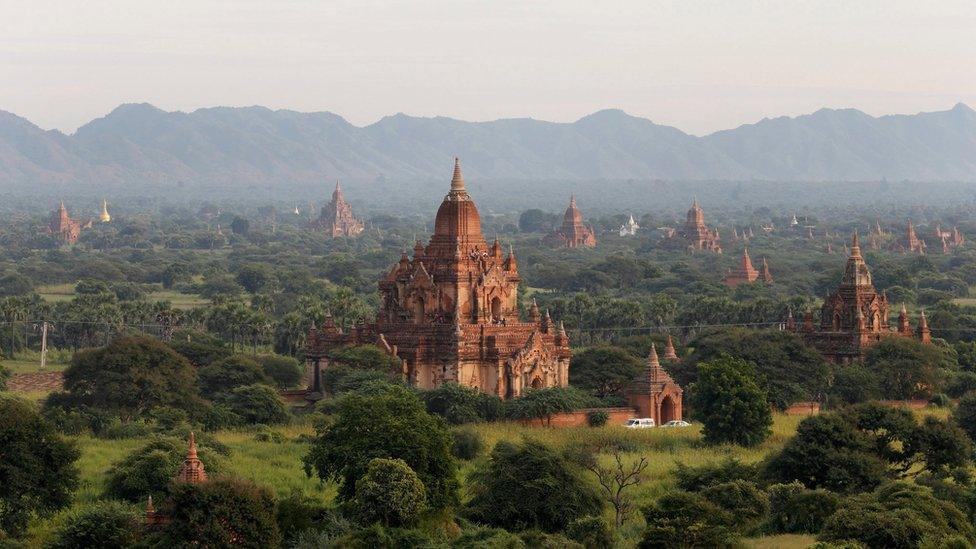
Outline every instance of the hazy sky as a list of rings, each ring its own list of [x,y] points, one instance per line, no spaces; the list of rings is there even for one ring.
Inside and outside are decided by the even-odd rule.
[[[0,0],[0,108],[26,117],[43,127],[69,131],[125,102],[147,102],[171,111],[218,105],[260,105],[306,111],[329,110],[361,126],[398,112],[421,116],[445,115],[474,121],[516,116],[568,122],[602,108],[617,108],[698,134],[756,121],[762,117],[809,113],[821,107],[855,107],[874,115],[948,109],[960,101],[976,106],[976,8],[974,0],[794,1],[723,0],[714,2],[633,0],[531,2],[524,0],[379,1],[167,0],[154,1]]]

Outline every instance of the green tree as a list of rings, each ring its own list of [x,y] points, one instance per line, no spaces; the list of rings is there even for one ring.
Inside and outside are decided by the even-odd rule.
[[[763,475],[770,481],[784,483],[799,481],[809,488],[822,488],[842,493],[856,493],[875,488],[887,478],[889,472],[886,462],[877,455],[878,442],[868,433],[858,429],[855,423],[849,418],[836,413],[827,413],[805,419],[798,426],[796,435],[788,441],[781,451],[770,457]]]
[[[752,366],[744,360],[722,356],[713,361],[699,364],[699,378],[691,388],[691,402],[695,415],[703,424],[704,439],[710,444],[733,443],[751,447],[762,442],[771,434],[772,414],[765,393],[756,383]]]
[[[452,382],[443,383],[436,388],[422,392],[421,396],[426,406],[428,412],[441,416],[449,423],[453,425],[483,421],[494,421],[503,415],[503,404],[500,398],[495,395],[487,394],[472,388],[462,386]]]
[[[886,338],[869,349],[865,357],[865,366],[879,375],[883,399],[928,398],[931,394],[931,388],[939,385],[946,375],[948,369],[955,366],[945,352],[940,346],[923,344],[909,338]]]
[[[366,474],[356,482],[354,505],[361,521],[366,524],[378,522],[386,526],[404,526],[414,524],[424,511],[426,506],[426,489],[416,474],[403,460],[375,458],[368,463]]]
[[[260,383],[266,383],[270,381],[263,368],[255,361],[242,355],[236,355],[216,361],[199,369],[198,375],[202,394],[210,398],[229,392],[238,387]]]
[[[66,507],[71,503],[72,494],[78,483],[78,471],[75,463],[80,454],[74,445],[56,433],[52,426],[46,422],[32,403],[10,395],[0,394],[0,532],[15,537],[23,534],[31,517],[43,516]]]
[[[713,361],[724,354],[749,362],[753,365],[757,381],[767,394],[768,401],[780,409],[784,409],[794,402],[805,400],[814,400],[827,389],[831,371],[820,354],[803,340],[799,335],[786,331],[730,329],[699,337],[693,344],[695,351],[685,364],[674,372],[677,383],[687,386],[695,382],[698,374],[698,363]]]
[[[585,390],[600,398],[616,395],[622,395],[624,390],[641,372],[643,368],[643,363],[625,350],[617,347],[606,346],[591,348],[574,354],[571,360],[570,371],[570,385]]]
[[[235,279],[244,289],[251,293],[257,293],[267,289],[275,282],[274,274],[269,266],[262,264],[247,264],[240,268],[237,273]]]
[[[514,530],[536,528],[549,532],[561,532],[573,521],[584,516],[597,515],[602,511],[600,498],[569,461],[541,443],[526,439],[520,445],[503,440],[495,445],[485,466],[472,472],[469,483],[472,498],[468,504],[466,513],[471,519],[483,524]]]
[[[976,441],[976,392],[969,392],[960,399],[952,416],[954,420],[964,431],[969,437],[971,441]]]
[[[275,500],[271,492],[250,482],[230,479],[216,479],[200,484],[181,483],[176,485],[168,502],[161,510],[169,519],[160,533],[159,546],[186,547],[190,546],[211,547],[243,546],[248,547],[278,547],[281,541],[275,513]]]
[[[51,538],[45,545],[45,549],[87,549],[92,548],[123,549],[134,546],[139,538],[142,529],[141,518],[135,510],[124,504],[113,501],[99,501],[71,513],[54,532]]]
[[[294,357],[270,354],[263,354],[254,358],[261,366],[266,376],[271,379],[278,388],[283,389],[289,389],[295,387],[300,383],[303,373],[303,368]]]
[[[339,484],[338,498],[343,501],[352,501],[355,496],[355,482],[367,472],[369,462],[375,458],[402,459],[417,475],[426,487],[428,503],[435,510],[455,506],[457,498],[456,464],[450,453],[452,438],[444,420],[427,413],[419,398],[408,389],[397,386],[384,386],[369,394],[351,393],[340,399],[334,422],[319,433],[304,460],[306,472],[310,475],[314,470],[322,480],[336,480]]]
[[[289,416],[286,404],[276,389],[268,385],[262,384],[252,384],[234,388],[229,393],[225,393],[220,397],[220,402],[225,405],[235,414],[248,424],[278,424],[287,422]]]
[[[153,408],[167,406],[184,409],[192,413],[202,407],[196,385],[196,372],[186,359],[158,340],[143,336],[117,338],[105,347],[76,352],[64,375],[64,386],[66,393],[53,395],[48,401],[48,405],[86,406],[109,411],[126,419],[143,415]]]
[[[523,396],[510,400],[506,404],[507,416],[513,419],[528,420],[536,419],[545,420],[546,425],[551,424],[552,417],[557,413],[568,412],[591,406],[600,403],[578,389],[571,388],[551,387],[540,389],[533,389],[526,392]]]

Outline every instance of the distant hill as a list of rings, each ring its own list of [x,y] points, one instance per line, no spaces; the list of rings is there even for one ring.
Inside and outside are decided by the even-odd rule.
[[[22,118],[0,110],[0,188],[55,184],[111,184],[128,186],[185,184],[220,187],[242,184],[274,188],[277,183],[317,184],[337,178],[355,180],[442,180],[449,175],[451,156],[461,156],[469,178],[519,180],[713,180],[838,181],[879,180],[976,181],[976,111],[962,104],[941,112],[873,117],[856,110],[822,110],[797,118],[779,117],[699,137],[615,110],[604,110],[567,124],[524,119],[470,122],[441,117],[421,118],[398,114],[361,128],[330,112],[303,113],[259,107],[199,109],[190,113],[163,111],[147,104],[125,104],[69,135],[42,129]]]

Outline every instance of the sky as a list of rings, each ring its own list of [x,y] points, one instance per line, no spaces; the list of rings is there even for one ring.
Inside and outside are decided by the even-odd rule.
[[[874,115],[951,109],[959,101],[976,107],[976,2],[951,0],[763,1],[628,0],[535,2],[527,0],[451,1],[124,0],[0,0],[0,109],[23,116],[42,127],[68,132],[126,102],[147,102],[167,110],[189,111],[200,107],[261,105],[275,109],[334,112],[361,126],[396,113],[478,120],[519,117],[569,122],[603,108],[616,108],[699,135],[775,116],[807,114],[821,108],[857,108]]]

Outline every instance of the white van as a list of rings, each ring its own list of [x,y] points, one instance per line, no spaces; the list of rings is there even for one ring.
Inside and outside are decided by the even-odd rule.
[[[625,425],[628,428],[636,429],[651,428],[655,427],[655,420],[652,418],[631,418],[633,419],[628,419]]]

